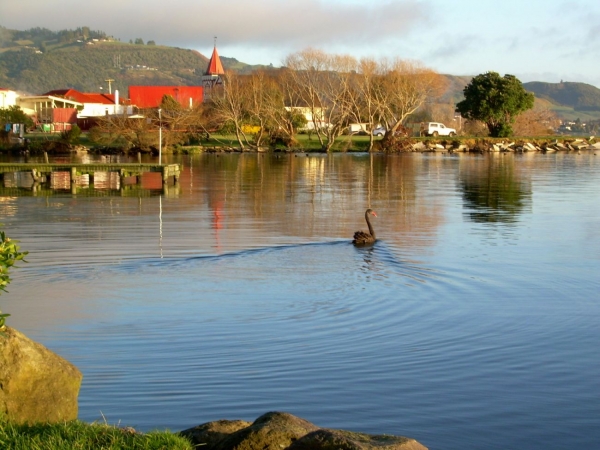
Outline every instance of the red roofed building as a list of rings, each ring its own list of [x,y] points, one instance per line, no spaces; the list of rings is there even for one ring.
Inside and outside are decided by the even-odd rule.
[[[71,125],[76,123],[83,129],[87,129],[94,124],[94,118],[107,115],[132,114],[132,108],[125,99],[120,101],[118,91],[112,94],[83,93],[73,89],[64,89],[62,90],[54,90],[40,96],[22,96],[18,98],[19,105],[23,111],[29,115],[34,116],[38,123],[49,126],[49,131],[58,131],[69,129]]]
[[[83,108],[78,111],[78,118],[98,117],[99,116],[121,114],[132,114],[130,103],[127,99],[120,99],[118,90],[114,94],[96,93],[83,93],[73,89],[65,89],[61,90],[52,90],[43,95],[63,98],[69,100],[83,104]]]
[[[155,108],[159,107],[164,96],[168,95],[172,97],[182,106],[186,108],[192,108],[203,101],[203,87],[199,86],[129,86],[129,95],[131,103],[139,108]]]

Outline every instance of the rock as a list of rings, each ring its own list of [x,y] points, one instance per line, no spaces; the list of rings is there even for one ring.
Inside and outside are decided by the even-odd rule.
[[[288,447],[292,442],[309,433],[318,429],[315,425],[305,420],[284,412],[269,412],[259,417],[249,426],[234,432],[220,440],[215,442],[214,446],[207,449],[214,450],[244,449],[245,450],[280,450]]]
[[[240,420],[219,420],[200,425],[180,432],[181,435],[187,438],[197,446],[206,446],[206,448],[220,448],[219,443],[231,434],[245,428],[249,427],[252,423]]]
[[[7,419],[18,424],[33,423],[57,423],[76,419],[78,412],[77,398],[82,380],[82,374],[74,365],[47,349],[42,345],[31,340],[21,333],[9,327],[3,327],[0,336],[0,415],[4,414]]]
[[[524,146],[524,148],[528,151],[535,151],[537,149],[536,146],[529,142],[527,142]]]
[[[285,412],[270,412],[261,416],[251,424],[240,420],[235,421],[221,420],[204,424],[182,431],[180,434],[190,439],[193,444],[204,450],[310,450],[332,450],[336,449],[347,450],[365,450],[369,449],[392,450],[426,450],[426,448],[413,439],[398,436],[378,435],[371,435],[340,430],[322,429],[307,421]]]
[[[321,429],[306,435],[293,443],[287,450],[311,450],[315,449],[330,450],[367,450],[371,449],[386,450],[428,450],[416,440],[400,436],[382,435],[372,435],[339,430]]]

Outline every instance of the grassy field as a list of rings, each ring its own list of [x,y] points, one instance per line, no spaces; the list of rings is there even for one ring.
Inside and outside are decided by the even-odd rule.
[[[67,422],[62,424],[44,425],[16,425],[0,421],[0,448],[4,450],[63,450],[84,449],[94,450],[98,449],[109,450],[192,450],[193,446],[187,439],[167,431],[162,432],[156,431],[145,434],[137,432],[130,428],[120,428],[102,424],[89,424],[78,421]]]

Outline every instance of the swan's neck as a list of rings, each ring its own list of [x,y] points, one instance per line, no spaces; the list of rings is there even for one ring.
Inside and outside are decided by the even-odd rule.
[[[373,238],[374,240],[376,237],[375,232],[372,225],[370,221],[370,215],[367,213],[365,213],[365,218],[368,226],[369,232]]]

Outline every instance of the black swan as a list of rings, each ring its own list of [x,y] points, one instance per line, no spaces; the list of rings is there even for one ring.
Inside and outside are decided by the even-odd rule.
[[[365,219],[368,225],[369,233],[362,231],[358,231],[354,233],[354,237],[352,243],[355,245],[365,245],[374,243],[376,241],[376,237],[375,232],[371,224],[369,215],[374,215],[372,216],[377,217],[376,213],[370,208],[365,211]]]

